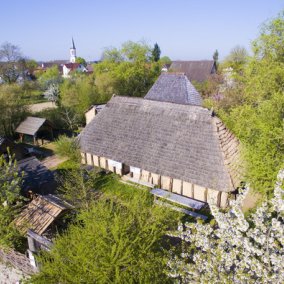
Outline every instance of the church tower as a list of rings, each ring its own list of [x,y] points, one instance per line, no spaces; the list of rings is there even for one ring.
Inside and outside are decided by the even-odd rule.
[[[76,50],[73,38],[72,36],[72,47],[70,49],[70,61],[71,63],[75,63],[76,59]]]

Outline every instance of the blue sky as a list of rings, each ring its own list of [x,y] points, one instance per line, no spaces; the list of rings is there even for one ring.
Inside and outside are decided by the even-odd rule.
[[[260,27],[263,22],[276,16],[284,7],[284,0],[140,0],[68,0],[0,0],[0,44],[7,41],[19,46],[25,56],[39,60],[68,59],[72,35],[74,38],[77,49],[77,56],[83,57],[87,60],[95,60],[99,59],[105,47],[113,46],[118,47],[127,40],[137,41],[144,40],[152,45],[157,41],[162,51],[162,56],[166,55],[175,60],[181,59],[186,60],[211,59],[214,51],[218,49],[221,58],[225,57],[235,45],[240,45],[249,49],[251,41],[258,36]]]

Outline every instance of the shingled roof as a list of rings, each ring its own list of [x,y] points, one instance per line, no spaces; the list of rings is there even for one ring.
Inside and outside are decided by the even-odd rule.
[[[176,103],[183,104],[202,105],[202,99],[200,95],[194,87],[187,78],[184,73],[162,73],[154,84],[148,92],[145,97],[145,99],[160,101]]]
[[[45,118],[33,117],[27,117],[24,121],[20,123],[20,125],[16,128],[15,132],[20,133],[34,136],[36,133],[40,128],[47,120]]]
[[[27,232],[27,229],[32,229],[36,233],[40,235],[44,233],[51,224],[62,212],[74,208],[70,204],[53,195],[49,194],[50,195],[42,196],[40,195],[29,203],[27,207],[23,210],[19,216],[15,221],[16,226],[23,232]]]
[[[221,191],[233,191],[238,182],[238,173],[230,167],[234,160],[234,155],[237,155],[238,142],[230,133],[220,121],[215,119],[209,110],[198,106],[185,105],[127,97],[119,97],[115,96],[109,101],[104,109],[85,127],[80,136],[80,143],[82,152],[104,157],[158,174],[190,182],[194,184]]]
[[[184,72],[185,74],[191,82],[194,81],[202,82],[208,79],[208,77],[212,74],[216,73],[216,66],[214,61],[212,60],[201,60],[199,61],[173,61],[170,67],[170,71],[179,72]]]

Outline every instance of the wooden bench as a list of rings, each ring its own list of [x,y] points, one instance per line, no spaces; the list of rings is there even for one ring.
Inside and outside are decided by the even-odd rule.
[[[183,206],[191,208],[194,210],[199,210],[208,205],[204,202],[199,201],[188,197],[183,196],[161,189],[156,188],[152,190],[151,191],[151,192],[154,196]],[[186,209],[180,208],[170,204],[166,204],[165,202],[160,202],[159,200],[158,204],[164,205],[168,207],[170,207],[175,210],[186,214],[197,218],[197,217],[201,218],[205,220],[207,219],[207,217],[203,215]]]

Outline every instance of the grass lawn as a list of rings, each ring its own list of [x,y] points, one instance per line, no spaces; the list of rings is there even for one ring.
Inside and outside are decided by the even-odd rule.
[[[113,173],[105,173],[104,171],[100,171],[94,185],[94,189],[99,190],[105,196],[115,197],[128,202],[136,196],[140,196],[141,194],[145,194],[149,196],[150,203],[148,204],[153,204],[154,200],[154,196],[150,192],[151,189],[145,186],[139,184],[131,183],[126,183],[121,180],[119,176]],[[172,214],[173,218],[181,220],[183,222],[196,222],[196,218],[187,215],[176,211],[169,208],[163,207]],[[59,174],[64,172],[78,168],[78,164],[69,160],[67,160],[59,165],[56,169]],[[208,222],[211,219],[210,210],[206,209],[197,213],[203,214],[209,217]],[[188,207],[184,209],[189,209]]]

